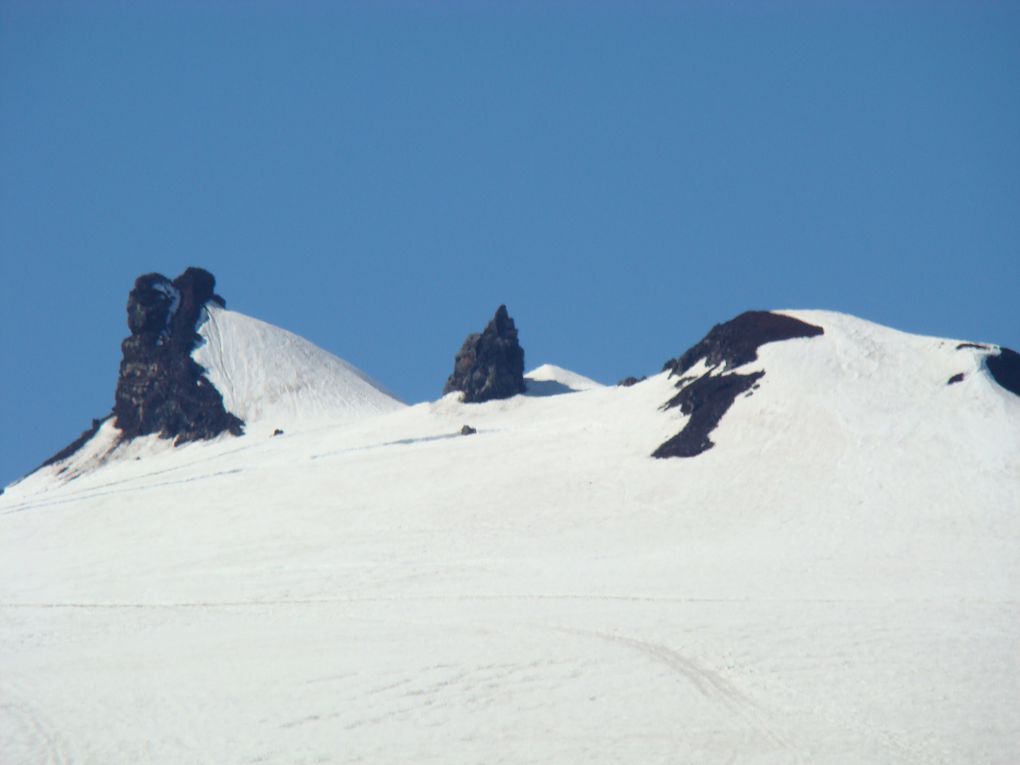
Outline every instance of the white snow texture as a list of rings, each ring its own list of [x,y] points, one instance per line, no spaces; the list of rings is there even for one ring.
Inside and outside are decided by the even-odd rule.
[[[997,349],[957,348],[954,341],[908,335],[839,314],[797,310],[789,314],[825,328],[824,336],[766,344],[742,371],[767,370],[753,396],[738,398],[711,437],[717,446],[692,459],[652,460],[649,453],[684,426],[679,410],[662,411],[676,380],[661,374],[628,388],[606,387],[548,364],[529,374],[529,396],[465,405],[455,395],[405,408],[349,365],[293,335],[233,312],[211,308],[198,358],[247,433],[174,448],[155,437],[120,445],[109,422],[81,453],[10,486],[0,500],[0,761],[5,765],[44,763],[767,763],[1016,764],[1020,746],[1020,602],[1020,399],[993,383],[982,361]]]
[[[395,410],[404,405],[353,366],[296,335],[253,318],[209,304],[206,308],[206,320],[199,326],[199,333],[205,341],[192,355],[206,370],[206,375],[223,396],[225,408],[251,426],[276,423],[293,425],[348,419]]]

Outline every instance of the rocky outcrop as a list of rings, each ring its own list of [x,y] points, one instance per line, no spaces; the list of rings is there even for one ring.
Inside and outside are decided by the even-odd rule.
[[[1014,394],[1020,396],[1020,354],[1008,348],[1001,347],[999,353],[986,358],[985,363],[992,377],[1000,386]]]
[[[518,333],[513,319],[509,316],[505,305],[501,305],[483,332],[468,335],[456,357],[454,369],[443,390],[444,394],[456,391],[463,392],[463,402],[478,403],[490,400],[509,398],[525,391],[524,370],[524,352],[518,341]]]
[[[624,378],[617,383],[617,387],[631,387],[648,378],[645,375],[639,378],[634,376],[629,376]]]
[[[995,382],[1004,389],[1020,397],[1020,354],[1006,347],[1000,346],[997,353],[991,353],[984,357],[984,365]],[[995,351],[994,346],[969,342],[963,342],[956,346],[957,350],[971,349],[982,351]],[[964,373],[959,373],[948,379],[948,384],[953,384],[962,381],[965,377]]]
[[[823,334],[822,328],[785,315],[762,311],[747,311],[727,322],[715,325],[704,338],[679,357],[665,362],[663,369],[680,376],[701,360],[705,360],[707,366],[714,369],[721,366],[723,371],[737,367],[757,359],[757,349],[762,345],[773,342],[802,337],[810,337]]]
[[[703,453],[714,445],[709,436],[738,396],[742,394],[751,395],[765,371],[742,374],[732,370],[757,359],[757,348],[767,343],[796,338],[806,338],[823,334],[823,328],[784,315],[758,311],[744,312],[730,321],[714,326],[705,337],[679,357],[666,362],[663,369],[680,378],[675,385],[680,391],[662,406],[664,411],[678,406],[689,418],[681,432],[660,445],[653,453],[652,457],[691,457]],[[703,360],[708,370],[699,376],[683,376],[691,369]]]
[[[224,432],[241,435],[243,422],[225,410],[221,395],[204,375],[204,371],[190,355],[201,340],[196,329],[206,303],[211,301],[225,307],[223,299],[214,293],[215,279],[211,273],[197,268],[190,268],[172,281],[159,274],[148,274],[138,278],[128,300],[127,311],[131,335],[122,342],[122,357],[113,410],[117,425],[126,439],[155,433],[178,443],[212,438]]]
[[[124,440],[151,434],[174,440],[175,444],[211,438],[226,432],[239,436],[243,431],[243,422],[225,410],[221,394],[204,375],[204,369],[192,359],[191,353],[201,341],[197,328],[207,303],[212,302],[225,306],[223,299],[215,293],[215,280],[212,274],[200,268],[189,268],[173,281],[160,274],[146,274],[137,279],[128,299],[127,316],[130,335],[122,343],[122,355],[112,414],[97,421],[76,440],[44,463],[51,464],[70,457],[90,439],[110,415]]]
[[[691,457],[702,453],[714,445],[709,436],[739,394],[750,392],[765,373],[759,371],[748,375],[733,372],[716,376],[705,375],[683,386],[679,393],[666,404],[664,408],[680,407],[682,413],[691,416],[682,431],[659,446],[653,453],[653,457]]]

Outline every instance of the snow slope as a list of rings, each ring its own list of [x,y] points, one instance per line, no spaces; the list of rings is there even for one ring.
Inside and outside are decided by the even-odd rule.
[[[587,377],[551,364],[544,364],[525,374],[526,393],[533,396],[556,395],[562,393],[581,391],[601,387],[601,384]]]
[[[223,396],[226,409],[240,418],[248,425],[285,426],[327,420],[343,420],[390,411],[402,407],[401,403],[355,367],[298,336],[269,324],[210,303],[206,307],[207,318],[198,329],[205,342],[191,355],[207,370],[206,375]]]
[[[204,342],[191,354],[223,397],[225,409],[242,419],[247,434],[269,436],[279,429],[283,432],[328,426],[339,426],[357,419],[402,409],[406,406],[356,367],[292,333],[209,302],[197,331]],[[113,418],[106,420],[93,437],[69,458],[38,471],[17,484],[31,486],[55,476],[66,482],[112,462],[149,459],[156,454],[175,448],[173,439],[152,435],[125,441]],[[234,438],[226,433],[221,438],[231,442]]]
[[[981,362],[993,349],[957,348],[954,341],[910,336],[839,314],[797,311],[790,314],[824,327],[824,336],[764,345],[752,367],[767,370],[755,395],[737,400],[711,437],[717,446],[693,459],[653,460],[650,451],[684,425],[680,411],[658,409],[676,390],[663,373],[636,385],[464,405],[453,397],[272,438],[260,432],[107,463],[67,483],[41,477],[12,486],[0,500],[0,757],[6,763],[618,762],[667,763],[1013,763],[1020,748],[1020,668],[1015,657],[1020,638],[1020,399],[991,382]]]

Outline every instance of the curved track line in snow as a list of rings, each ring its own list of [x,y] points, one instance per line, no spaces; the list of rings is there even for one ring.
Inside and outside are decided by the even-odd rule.
[[[805,762],[791,741],[778,731],[767,719],[763,709],[717,672],[705,666],[698,661],[663,644],[612,633],[564,628],[554,628],[561,632],[597,639],[629,648],[664,666],[687,681],[705,698],[720,705],[738,717],[761,736],[774,745],[788,752],[796,763]],[[733,754],[734,761],[739,757],[739,751]]]
[[[77,491],[71,490],[56,498],[50,499],[29,498],[0,513],[0,517],[37,509],[52,507],[114,494],[124,491],[149,490],[176,484],[209,479],[243,472],[242,467],[200,474],[191,477],[153,483],[147,482],[155,476],[177,473],[250,450],[263,446],[265,442],[253,442],[174,466],[99,484]],[[358,453],[390,447],[405,446],[463,438],[463,434],[459,432],[407,438],[340,449],[310,455],[309,460],[321,460],[352,453]],[[477,435],[494,432],[488,428],[475,431]]]
[[[263,442],[252,442],[210,455],[204,455],[189,461],[169,467],[146,472],[116,480],[110,480],[77,490],[68,482],[60,486],[61,493],[56,499],[45,499],[47,492],[40,492],[30,496],[23,501],[12,505],[10,509],[0,514],[7,515],[27,510],[89,499],[96,496],[105,496],[115,492],[102,490],[118,487],[117,491],[133,490],[166,485],[168,483],[134,485],[148,480],[155,476],[184,471],[260,447]],[[233,473],[241,472],[241,467],[201,475],[193,476],[192,480]]]
[[[24,763],[38,763],[42,765],[72,765],[77,759],[55,724],[30,701],[29,694],[17,684],[5,680],[0,687],[0,730],[5,740],[0,743],[0,754],[4,765],[15,765],[19,760],[13,758],[25,756]],[[19,752],[12,749],[19,744],[28,746],[28,750]]]
[[[48,501],[16,506],[12,509],[0,514],[2,516],[25,512],[30,510],[62,505],[88,499],[118,494],[126,489],[113,489],[105,491],[92,490],[71,496]],[[150,490],[168,486],[190,483],[244,472],[239,468],[221,471],[172,480],[161,481],[131,488],[138,491]],[[123,482],[110,483],[110,486]]]
[[[312,460],[328,458],[351,453],[357,453],[394,446],[404,446],[463,438],[464,434],[460,432],[454,432],[427,436],[413,437],[379,443],[350,447],[311,455]],[[475,435],[494,431],[481,429],[475,431]]]

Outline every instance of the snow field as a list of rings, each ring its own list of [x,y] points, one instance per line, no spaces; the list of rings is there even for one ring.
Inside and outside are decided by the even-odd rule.
[[[1011,763],[1020,747],[1020,725],[1012,711],[1020,694],[1020,617],[1014,584],[1020,580],[1020,402],[981,373],[981,351],[899,333],[834,313],[790,312],[825,327],[825,336],[763,346],[753,367],[767,370],[759,391],[737,400],[712,436],[717,446],[692,460],[652,460],[649,452],[684,425],[680,412],[658,410],[675,389],[663,374],[638,384],[464,406],[455,397],[314,425],[295,415],[278,438],[253,428],[243,438],[147,450],[140,461],[117,454],[66,483],[42,472],[10,488],[0,500],[0,759],[12,763],[488,762]],[[578,381],[550,368],[531,379],[576,389]],[[245,373],[253,376],[237,390],[263,390],[276,384]],[[479,429],[475,436],[456,436],[463,423]],[[970,373],[962,384],[944,384],[959,371]],[[322,401],[295,401],[291,414]]]

